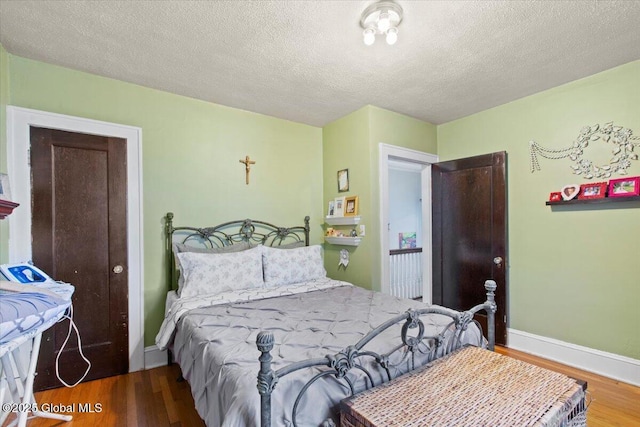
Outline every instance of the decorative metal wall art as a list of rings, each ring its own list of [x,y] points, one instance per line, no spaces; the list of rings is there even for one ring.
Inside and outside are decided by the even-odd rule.
[[[529,142],[531,172],[539,171],[540,167],[538,159],[538,155],[547,159],[559,159],[568,158],[574,163],[570,166],[575,175],[581,175],[584,179],[603,178],[609,178],[613,174],[626,175],[632,160],[638,160],[638,155],[634,150],[640,147],[640,142],[633,142],[640,140],[640,136],[634,136],[631,129],[618,126],[614,126],[613,122],[608,122],[602,127],[598,124],[591,126],[586,126],[581,129],[577,138],[570,147],[554,150],[543,147],[533,140]],[[608,164],[597,165],[583,155],[589,144],[598,140],[611,145],[613,155]]]

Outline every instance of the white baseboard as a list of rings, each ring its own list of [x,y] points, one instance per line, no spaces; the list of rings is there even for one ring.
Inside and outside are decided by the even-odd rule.
[[[508,329],[508,347],[591,372],[640,387],[640,360],[598,350],[565,342],[551,338],[541,336],[513,329]]]
[[[161,350],[155,345],[144,348],[144,357],[145,369],[150,369],[158,367],[167,365],[168,361],[168,356],[166,350]]]

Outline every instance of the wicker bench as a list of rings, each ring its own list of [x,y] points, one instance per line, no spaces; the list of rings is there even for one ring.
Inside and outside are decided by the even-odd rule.
[[[346,399],[341,404],[341,427],[380,427],[403,426],[407,427],[448,426],[490,426],[494,427],[533,426],[546,427],[569,426],[586,426],[585,392],[587,383],[577,381],[564,375],[482,349],[468,346],[392,381]]]

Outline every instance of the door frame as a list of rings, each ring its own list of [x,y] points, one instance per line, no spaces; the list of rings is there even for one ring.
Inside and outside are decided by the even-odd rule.
[[[422,208],[422,244],[423,250],[422,254],[423,262],[423,301],[431,304],[432,284],[432,267],[431,250],[432,246],[431,219],[431,164],[438,162],[438,156],[436,155],[407,148],[381,143],[379,145],[379,177],[380,199],[380,226],[379,230],[380,240],[380,264],[381,292],[390,294],[390,282],[389,273],[390,269],[388,232],[389,214],[389,160],[397,160],[415,163],[423,165],[421,173]]]
[[[7,149],[8,171],[14,201],[21,204],[19,209],[15,209],[9,221],[9,262],[14,263],[32,259],[31,228],[31,209],[30,126],[43,127],[66,131],[122,138],[127,139],[127,222],[129,313],[129,372],[144,370],[144,285],[142,233],[143,229],[142,166],[142,128],[12,106],[7,106]]]

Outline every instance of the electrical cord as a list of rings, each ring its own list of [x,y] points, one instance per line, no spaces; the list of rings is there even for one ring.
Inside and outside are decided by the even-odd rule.
[[[69,314],[65,314],[61,319],[60,322],[66,319],[70,320],[69,321],[69,327],[67,335],[56,357],[56,363],[55,367],[56,371],[56,376],[65,387],[71,388],[76,386],[81,383],[88,374],[90,370],[91,366],[91,362],[86,358],[82,350],[82,346],[81,339],[79,332],[73,320],[73,305],[70,305],[68,311]],[[60,376],[59,371],[59,360],[62,353],[66,345],[70,338],[72,329],[75,330],[77,336],[79,353],[81,357],[87,364],[87,368],[85,372],[82,376],[77,382],[72,385],[70,385],[63,380]]]

